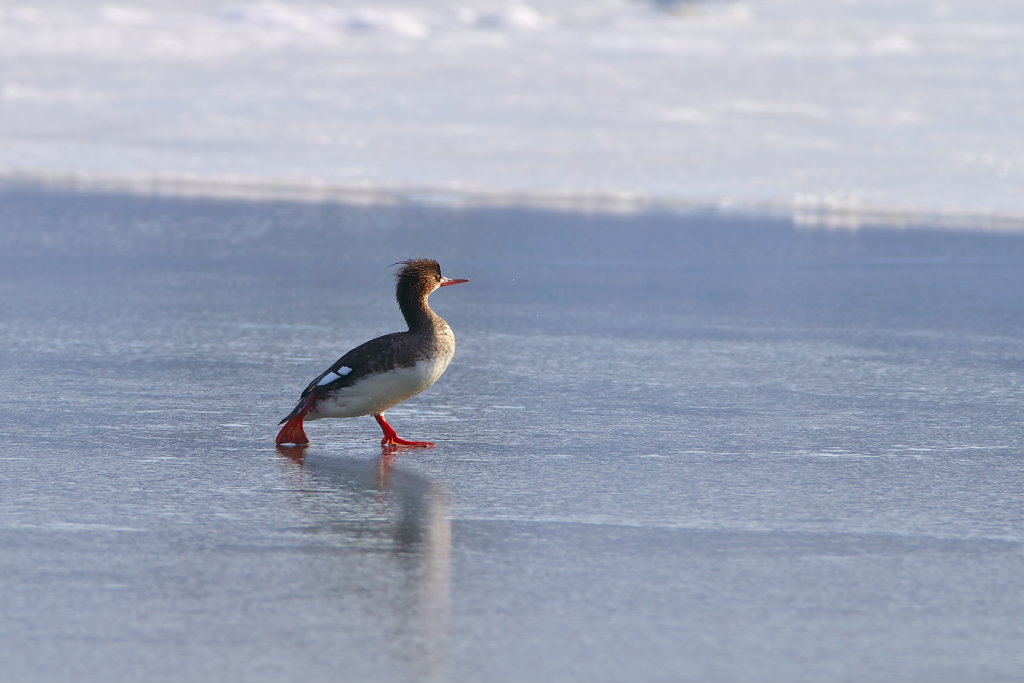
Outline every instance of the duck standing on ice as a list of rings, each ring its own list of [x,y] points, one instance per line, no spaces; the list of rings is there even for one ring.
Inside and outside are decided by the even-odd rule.
[[[397,274],[396,297],[401,311],[409,327],[408,331],[388,334],[369,341],[349,351],[307,386],[292,412],[280,422],[284,425],[276,439],[277,445],[289,444],[304,445],[310,442],[303,429],[304,420],[373,415],[383,431],[382,448],[391,449],[401,446],[431,448],[435,443],[423,441],[411,441],[400,438],[384,416],[386,410],[429,388],[446,370],[455,353],[455,336],[446,321],[431,310],[428,301],[430,294],[440,287],[469,282],[465,279],[450,279],[443,276],[437,261],[430,259],[406,260]]]

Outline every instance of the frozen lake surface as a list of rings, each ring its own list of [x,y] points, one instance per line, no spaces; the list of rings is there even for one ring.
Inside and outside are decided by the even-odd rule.
[[[788,222],[708,213],[615,216],[501,209],[236,202],[8,191],[0,192],[0,437],[0,680],[751,680],[1009,680],[1024,672],[1024,461],[1024,234],[921,229],[833,231],[798,228]],[[388,264],[409,256],[435,256],[449,276],[473,280],[431,300],[459,335],[459,352],[445,377],[430,391],[388,413],[402,436],[438,441],[438,448],[381,461],[378,428],[370,418],[315,422],[304,459],[273,447],[276,425],[307,381],[354,344],[401,327]]]

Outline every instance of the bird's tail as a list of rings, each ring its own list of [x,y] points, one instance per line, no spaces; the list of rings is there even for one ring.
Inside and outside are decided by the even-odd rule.
[[[311,392],[308,396],[299,402],[287,418],[280,422],[285,424],[276,438],[276,445],[290,444],[305,445],[310,442],[304,431],[304,418],[311,408],[316,399],[315,394]]]

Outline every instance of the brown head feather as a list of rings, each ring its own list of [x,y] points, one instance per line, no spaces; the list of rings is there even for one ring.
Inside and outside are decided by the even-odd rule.
[[[425,305],[425,299],[435,290],[439,287],[442,281],[442,276],[439,263],[432,259],[409,259],[401,262],[402,267],[396,275],[396,297],[403,314],[411,328],[421,321],[430,308]]]

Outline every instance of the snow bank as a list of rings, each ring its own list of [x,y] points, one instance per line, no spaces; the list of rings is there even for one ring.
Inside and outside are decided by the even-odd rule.
[[[814,217],[840,216],[852,222],[900,215],[962,223],[1024,219],[1024,5],[1014,0],[852,0],[824,3],[807,0],[684,3],[631,0],[556,0],[532,5],[501,0],[436,3],[194,0],[105,3],[9,0],[0,10],[0,177],[162,190],[287,196],[439,197],[454,201],[535,203],[612,208],[697,205],[793,211]]]

